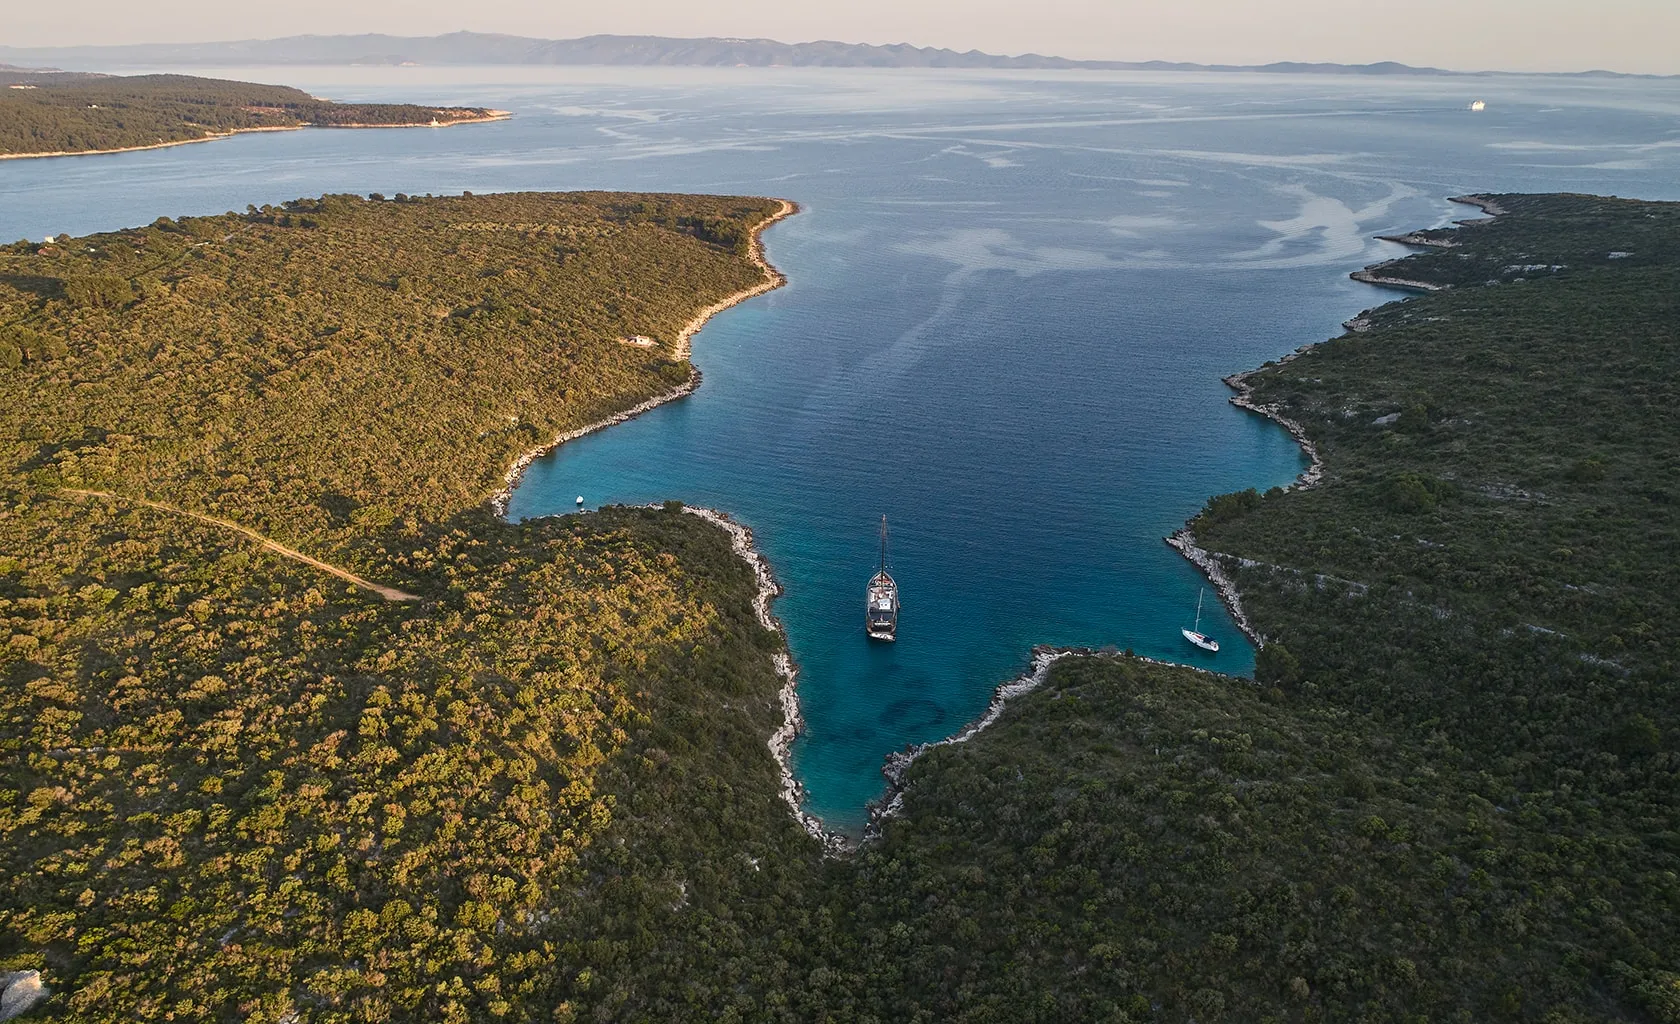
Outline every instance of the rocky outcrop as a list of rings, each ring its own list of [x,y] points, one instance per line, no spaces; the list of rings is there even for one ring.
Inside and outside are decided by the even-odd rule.
[[[1351,279],[1369,284],[1425,292],[1433,292],[1449,289],[1449,285],[1392,276],[1383,272],[1388,267],[1399,261],[1390,261],[1353,272],[1349,275]]]
[[[1214,554],[1198,546],[1190,529],[1186,527],[1165,540],[1167,544],[1177,550],[1189,561],[1198,567],[1213,586],[1236,624],[1256,647],[1264,647],[1263,639],[1247,618],[1241,606],[1240,594],[1236,585],[1226,572],[1225,568]]]
[[[1448,237],[1433,236],[1421,231],[1416,231],[1405,234],[1399,235],[1380,235],[1374,236],[1379,240],[1415,247],[1448,249],[1456,247],[1461,243]]]
[[[49,997],[51,993],[42,981],[39,970],[26,970],[0,974],[0,1021],[10,1020],[25,1013]]]
[[[1483,211],[1490,218],[1506,214],[1508,211],[1491,198],[1479,195],[1462,195],[1447,198],[1450,202],[1473,206]],[[1460,224],[1473,224],[1483,222],[1486,218],[1473,219],[1454,222]]]

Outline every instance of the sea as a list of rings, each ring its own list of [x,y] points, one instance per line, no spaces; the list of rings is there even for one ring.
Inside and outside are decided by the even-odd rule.
[[[184,71],[297,86],[333,99],[491,106],[514,112],[511,121],[434,130],[305,130],[118,155],[0,162],[0,238],[76,234],[333,192],[432,193],[596,189],[753,194],[793,199],[801,211],[765,233],[766,252],[788,285],[719,314],[693,340],[704,383],[695,394],[565,446],[532,466],[511,499],[511,519],[571,513],[580,494],[587,508],[673,499],[722,510],[750,527],[786,591],[774,607],[788,631],[805,725],[792,756],[810,810],[834,830],[856,834],[882,788],[886,753],[952,734],[984,712],[995,687],[1022,671],[1035,644],[1109,647],[1229,673],[1234,687],[1253,669],[1253,650],[1209,590],[1200,623],[1222,646],[1209,655],[1185,643],[1205,581],[1162,541],[1216,493],[1289,484],[1305,461],[1283,429],[1229,405],[1223,377],[1340,333],[1344,319],[1402,295],[1349,281],[1348,272],[1405,251],[1373,237],[1480,215],[1445,198],[1467,192],[1570,191],[1680,200],[1680,79],[750,68],[248,67]],[[897,643],[869,642],[863,631],[864,586],[878,563],[878,524],[885,515],[903,604]]]

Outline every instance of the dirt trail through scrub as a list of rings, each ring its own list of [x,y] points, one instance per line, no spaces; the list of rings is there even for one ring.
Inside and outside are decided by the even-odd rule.
[[[420,600],[419,596],[395,588],[379,585],[272,540],[248,528],[226,520],[144,499],[95,490],[64,488],[60,493],[81,497],[91,497],[140,505],[171,514],[191,518],[210,525],[237,533],[282,556],[306,564],[330,574],[356,586],[374,592],[386,600],[395,602]]]

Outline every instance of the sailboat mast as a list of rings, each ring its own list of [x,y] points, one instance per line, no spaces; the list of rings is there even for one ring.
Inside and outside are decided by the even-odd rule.
[[[880,571],[885,574],[885,560],[887,540],[887,520],[884,514],[881,521],[880,538]]]
[[[1195,624],[1193,628],[1194,632],[1200,632],[1199,623],[1202,607],[1203,598],[1205,597],[1205,589],[1199,591],[1198,602]]]

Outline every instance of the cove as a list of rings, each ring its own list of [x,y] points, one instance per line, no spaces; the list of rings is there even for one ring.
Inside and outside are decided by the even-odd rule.
[[[1221,378],[1340,332],[1341,321],[1394,295],[1346,279],[1347,272],[1401,250],[1371,237],[1468,215],[1443,197],[1470,191],[1574,191],[1680,199],[1680,150],[1665,144],[1680,109],[1680,83],[1657,81],[1475,80],[1488,111],[1471,116],[1463,80],[1318,76],[880,71],[823,69],[406,69],[286,68],[197,72],[288,83],[341,100],[408,100],[512,109],[513,120],[433,132],[288,132],[114,156],[11,162],[0,168],[0,232],[12,237],[98,230],[333,191],[405,193],[587,188],[773,195],[799,202],[802,212],[766,232],[766,252],[789,284],[717,315],[692,341],[704,382],[693,395],[564,446],[529,469],[510,501],[511,518],[570,512],[579,493],[590,505],[677,500],[721,509],[749,527],[787,591],[774,609],[788,629],[807,729],[793,752],[813,812],[836,830],[860,830],[887,752],[955,733],[984,710],[994,687],[1023,669],[1034,644],[1110,646],[1245,674],[1253,651],[1211,601],[1203,625],[1224,647],[1208,661],[1181,640],[1203,581],[1163,540],[1215,493],[1287,483],[1304,463],[1285,431],[1231,406]],[[890,516],[903,608],[897,645],[871,645],[862,634],[862,603],[880,514]]]
[[[949,280],[949,271],[919,253],[889,254],[848,267],[842,282],[823,271],[833,230],[823,204],[797,196],[807,212],[766,232],[766,252],[790,280],[783,289],[722,313],[695,337],[693,358],[705,376],[698,392],[571,443],[529,467],[508,508],[511,519],[568,511],[579,494],[592,506],[673,499],[726,510],[751,528],[787,591],[775,608],[788,630],[807,728],[794,748],[794,766],[809,795],[808,808],[830,826],[852,831],[882,786],[881,759],[896,748],[949,735],[983,710],[993,687],[1020,667],[1034,643],[1131,647],[1139,653],[1242,673],[1252,669],[1252,649],[1212,601],[1203,622],[1224,644],[1219,656],[1199,656],[1179,636],[1196,603],[1200,575],[1160,541],[1211,493],[1288,482],[1304,464],[1294,442],[1270,423],[1227,406],[1216,361],[1186,354],[1186,339],[1150,296],[1171,288],[1170,273],[1031,275],[988,269]],[[875,522],[884,513],[893,525],[892,563],[904,596],[897,644],[871,643],[862,630],[863,587],[876,560]],[[1249,298],[1264,303],[1267,291],[1257,281]],[[1216,338],[1218,324],[1190,333]]]

